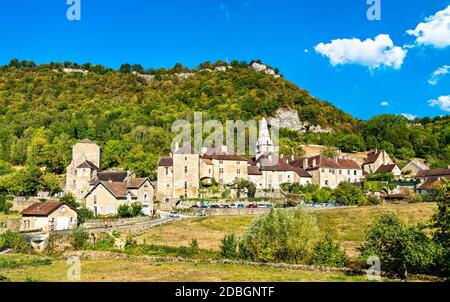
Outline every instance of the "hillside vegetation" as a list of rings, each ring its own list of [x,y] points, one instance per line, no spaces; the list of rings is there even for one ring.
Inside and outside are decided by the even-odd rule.
[[[419,125],[413,126],[403,117],[394,115],[378,116],[367,122],[359,121],[328,103],[314,98],[308,92],[283,78],[255,70],[244,62],[231,62],[232,68],[220,71],[225,63],[205,63],[191,71],[179,64],[169,70],[145,70],[139,65],[124,65],[117,71],[100,66],[55,63],[44,65],[37,65],[31,62],[13,60],[9,65],[0,67],[0,159],[4,164],[46,167],[47,173],[63,174],[70,160],[71,146],[81,139],[90,138],[103,148],[104,168],[118,167],[135,170],[138,175],[155,178],[154,172],[159,155],[168,154],[173,134],[169,131],[173,121],[180,119],[192,120],[194,111],[204,112],[203,119],[232,120],[246,120],[275,115],[278,108],[285,108],[297,110],[302,121],[334,130],[333,134],[303,133],[285,130],[281,133],[282,154],[301,153],[298,146],[305,143],[315,143],[338,147],[347,152],[364,151],[375,148],[384,148],[402,160],[415,156],[427,158],[433,166],[445,166],[450,163],[450,121],[448,117],[415,121]],[[66,72],[64,68],[76,68],[90,72]]]

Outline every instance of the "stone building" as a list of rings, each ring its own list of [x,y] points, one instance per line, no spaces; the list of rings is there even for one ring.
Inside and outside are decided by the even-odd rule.
[[[126,204],[130,206],[134,203],[140,203],[143,209],[142,213],[148,216],[152,215],[154,210],[153,202],[154,188],[148,178],[136,178],[133,172],[100,172],[95,179],[92,180],[90,184],[91,188],[85,197],[86,201],[86,208],[90,209],[96,216],[101,215],[105,216],[112,215],[117,215],[118,209],[122,204]]]
[[[362,165],[364,173],[368,174],[389,173],[393,174],[394,176],[399,177],[402,175],[402,171],[386,152],[387,151],[381,150],[376,150],[369,154],[367,159]]]
[[[37,231],[47,232],[68,230],[76,228],[78,223],[77,220],[78,215],[77,211],[66,204],[61,202],[47,202],[43,203],[39,202],[33,204],[22,212],[22,224],[20,230],[24,232]]]
[[[351,159],[343,158],[341,157],[333,159],[328,159],[321,155],[311,157],[287,158],[284,160],[294,168],[302,169],[309,173],[312,177],[312,183],[320,186],[321,187],[327,187],[333,189],[337,188],[341,182],[356,183],[361,182],[364,177],[362,168],[357,163]]]
[[[70,194],[78,200],[82,200],[89,190],[89,183],[101,170],[101,151],[100,147],[88,139],[86,139],[74,145],[72,149],[72,160],[66,171],[66,178],[65,193]]]

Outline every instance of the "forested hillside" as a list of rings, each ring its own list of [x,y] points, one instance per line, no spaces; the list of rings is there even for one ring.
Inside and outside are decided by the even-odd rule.
[[[136,170],[138,174],[153,177],[158,156],[168,153],[173,134],[169,132],[172,122],[178,119],[192,120],[194,111],[204,112],[204,119],[232,120],[247,120],[274,115],[278,108],[298,109],[300,119],[314,125],[333,128],[334,134],[301,133],[286,130],[282,132],[282,147],[284,154],[300,152],[298,146],[303,143],[318,143],[338,147],[346,151],[363,151],[375,148],[384,148],[401,159],[417,156],[427,158],[435,166],[447,166],[450,162],[450,122],[448,117],[415,121],[415,127],[403,117],[393,115],[376,117],[366,122],[357,120],[326,102],[320,101],[284,78],[257,71],[244,62],[231,62],[232,68],[224,68],[225,63],[205,63],[191,71],[179,64],[170,70],[145,70],[139,65],[124,65],[117,71],[101,66],[56,63],[42,65],[14,60],[8,65],[0,68],[0,164],[6,172],[8,164],[46,167],[47,172],[62,174],[70,160],[71,146],[80,139],[89,138],[101,146],[104,153],[104,168],[118,167]],[[89,72],[68,71],[63,68],[79,69]]]

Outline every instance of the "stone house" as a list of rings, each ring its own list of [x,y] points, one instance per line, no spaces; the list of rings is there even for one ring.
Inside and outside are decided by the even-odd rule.
[[[430,169],[426,164],[416,159],[410,162],[401,170],[402,174],[403,175],[407,176],[414,177],[418,174],[419,171],[428,170]]]
[[[379,173],[381,173],[376,171],[380,171],[387,170],[389,169],[389,167],[381,168],[383,166],[387,165],[389,166],[395,164],[394,162],[387,153],[386,151],[382,150],[376,150],[373,152],[371,152],[368,156],[367,160],[363,163],[362,167],[364,172],[368,174]],[[400,171],[400,174],[396,176],[398,176],[402,173]],[[396,168],[396,172],[398,172]]]
[[[101,151],[100,147],[88,139],[86,139],[72,146],[72,160],[66,170],[66,184],[64,190],[66,194],[70,194],[78,200],[81,200],[89,190],[89,183],[101,170]]]
[[[59,202],[48,202],[42,203],[35,203],[22,212],[22,220],[21,231],[25,232],[36,231],[48,232],[75,229],[78,223],[77,220],[78,215],[77,211],[65,203]]]
[[[251,165],[251,174],[249,177],[259,190],[269,190],[274,192],[281,191],[281,185],[287,183],[297,183],[301,185],[306,185],[312,182],[312,176],[302,168],[297,167],[297,168],[290,165],[285,161],[281,159],[276,155],[272,153],[267,153],[261,156]]]
[[[416,178],[421,181],[416,190],[418,194],[429,194],[429,192],[433,190],[438,186],[443,184],[444,179],[450,180],[450,169],[431,169],[429,170],[422,170],[417,173]]]
[[[362,168],[354,161],[350,159],[344,158],[328,159],[321,155],[310,157],[288,158],[284,159],[294,168],[300,168],[309,173],[312,177],[312,183],[320,186],[321,187],[327,187],[333,189],[337,188],[341,182],[358,183],[362,181],[364,177]]]
[[[134,173],[128,172],[105,172],[98,174],[97,178],[91,181],[91,189],[85,197],[86,201],[86,207],[92,211],[93,211],[95,216],[102,215],[102,216],[117,215],[119,207],[123,204],[127,204],[131,206],[134,203],[139,203],[143,206],[142,214],[149,216],[153,214],[154,208],[153,202],[154,188],[148,178],[135,178]]]

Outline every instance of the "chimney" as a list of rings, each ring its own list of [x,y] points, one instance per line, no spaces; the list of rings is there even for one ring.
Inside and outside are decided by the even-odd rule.
[[[308,160],[306,157],[303,161],[303,169],[307,169],[308,167]]]
[[[295,161],[295,156],[293,154],[291,157],[292,161]]]
[[[178,141],[175,145],[175,152],[176,152],[180,149],[179,144],[179,143]]]
[[[315,158],[314,158],[312,162],[312,167],[315,168],[317,164],[317,162]]]

